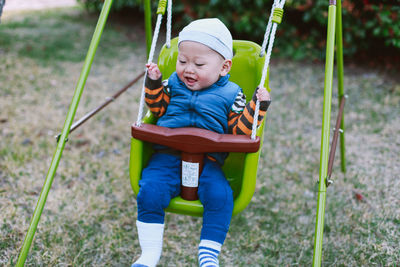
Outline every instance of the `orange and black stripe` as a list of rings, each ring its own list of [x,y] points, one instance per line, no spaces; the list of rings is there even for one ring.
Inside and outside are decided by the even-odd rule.
[[[228,120],[228,125],[229,133],[240,135],[251,135],[252,131],[252,127],[254,119],[255,108],[256,104],[256,96],[254,95],[252,99],[245,107],[241,114],[233,112],[230,112]],[[269,105],[271,101],[264,101],[260,103],[259,115],[258,116],[257,126],[260,125],[265,115]]]
[[[145,84],[145,101],[150,110],[156,117],[160,117],[165,114],[168,105],[170,100],[170,96],[169,95],[164,89],[164,87],[161,82],[161,78],[158,80],[152,80],[148,78],[147,77]]]

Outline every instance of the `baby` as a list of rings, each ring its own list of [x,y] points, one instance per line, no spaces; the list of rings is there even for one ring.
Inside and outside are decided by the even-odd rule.
[[[176,71],[166,81],[162,82],[162,75],[157,65],[153,63],[147,65],[147,77],[145,82],[146,102],[152,113],[158,118],[157,125],[171,128],[186,127],[197,127],[220,133],[243,134],[250,135],[254,118],[255,100],[260,100],[260,110],[257,124],[261,123],[270,103],[270,96],[266,88],[259,88],[253,96],[252,100],[246,105],[246,98],[241,88],[229,80],[229,72],[231,68],[233,55],[232,44],[232,37],[226,26],[218,18],[194,20],[180,32],[178,44],[178,58],[176,64]],[[161,255],[164,226],[164,210],[169,204],[170,200],[180,194],[181,159],[178,152],[164,146],[154,145],[155,152],[144,169],[139,183],[140,189],[137,197],[138,211],[137,228],[142,255],[131,267],[156,266]],[[233,197],[231,188],[221,168],[228,153],[209,153],[205,158],[202,172],[199,178],[198,196],[204,208],[203,219],[198,256],[199,266],[219,266],[218,257],[229,229],[233,207]]]

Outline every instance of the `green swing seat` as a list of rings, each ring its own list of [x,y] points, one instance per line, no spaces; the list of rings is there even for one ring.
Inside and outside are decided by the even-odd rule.
[[[234,203],[233,216],[244,210],[251,200],[255,190],[258,162],[261,148],[263,142],[264,120],[258,129],[256,134],[260,139],[260,146],[257,152],[247,153],[230,152],[222,168],[233,190],[234,198]],[[250,100],[261,79],[265,56],[260,57],[261,47],[257,44],[249,41],[237,40],[233,40],[233,50],[234,54],[232,67],[230,73],[230,80],[236,83],[243,89],[248,101]],[[130,162],[130,182],[133,190],[136,196],[139,191],[139,182],[142,170],[145,167],[153,152],[152,144],[132,137],[131,141]],[[177,45],[178,39],[176,38],[171,41],[170,49],[163,45],[158,60],[158,64],[164,78],[170,76],[175,70],[178,51]],[[202,216],[203,212],[203,206],[199,200],[190,201],[184,200],[179,196],[172,199],[166,211],[194,216]],[[149,124],[156,124],[156,118],[148,111],[142,122]],[[268,89],[268,75],[264,86]]]

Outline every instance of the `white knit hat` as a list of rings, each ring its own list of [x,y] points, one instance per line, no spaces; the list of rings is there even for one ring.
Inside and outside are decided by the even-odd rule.
[[[233,55],[232,48],[232,37],[230,32],[226,26],[217,18],[211,18],[207,19],[202,19],[196,20],[187,25],[179,34],[178,47],[181,42],[186,41],[192,41],[200,43],[205,45],[222,55],[226,59],[232,59]]]

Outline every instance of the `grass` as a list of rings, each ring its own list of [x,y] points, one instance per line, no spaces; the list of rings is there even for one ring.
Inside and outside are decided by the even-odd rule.
[[[11,266],[15,264],[56,145],[54,136],[60,132],[97,18],[78,9],[63,9],[55,11],[27,13],[2,20],[0,31],[0,265]],[[324,70],[323,65],[284,61],[272,61],[270,80],[273,90],[273,103],[270,108],[259,167],[256,192],[251,203],[245,211],[233,218],[230,230],[220,258],[221,266],[310,266],[312,261],[319,163]],[[139,97],[141,87],[139,83],[70,136],[39,224],[26,266],[129,266],[140,253],[135,224],[136,216],[136,202],[129,183],[128,170],[130,143],[129,126],[136,118]],[[340,173],[340,161],[337,154],[333,176],[335,182],[327,191],[327,201],[323,250],[323,266],[397,266],[400,262],[400,214],[399,185],[400,123],[399,119],[400,87],[398,81],[373,69],[345,66],[345,89],[349,97],[345,108],[347,173]],[[140,72],[145,62],[145,44],[142,23],[121,24],[113,13],[104,33],[76,115],[77,119],[103,101]],[[195,266],[201,219],[167,213],[163,255],[159,266]],[[336,90],[333,100],[332,119],[337,115]]]

